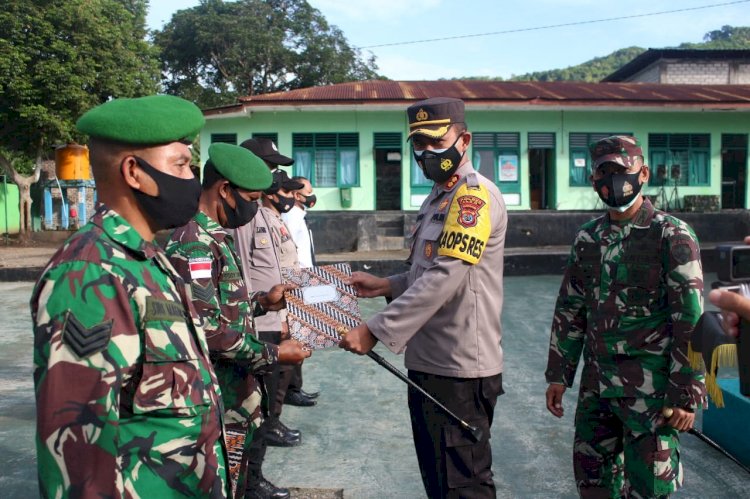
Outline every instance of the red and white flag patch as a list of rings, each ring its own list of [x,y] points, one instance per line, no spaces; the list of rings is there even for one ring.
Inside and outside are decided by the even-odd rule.
[[[208,257],[202,257],[198,258],[189,258],[189,266],[190,274],[192,279],[196,279],[211,278],[212,259]]]

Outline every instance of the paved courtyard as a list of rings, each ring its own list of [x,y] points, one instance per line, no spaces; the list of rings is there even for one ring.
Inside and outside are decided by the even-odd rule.
[[[404,384],[367,357],[360,357],[335,349],[316,353],[305,364],[305,389],[322,391],[318,405],[311,408],[285,407],[283,419],[288,426],[302,430],[303,445],[295,448],[269,448],[264,473],[278,485],[308,489],[343,489],[345,498],[424,498],[424,494],[412,445]],[[506,277],[506,300],[503,315],[506,368],[503,378],[506,392],[498,401],[492,439],[495,478],[500,498],[577,498],[572,476],[571,452],[575,389],[566,394],[564,419],[558,420],[547,413],[544,404],[544,371],[552,310],[560,280],[560,276]],[[32,283],[0,283],[0,315],[4,324],[0,331],[0,498],[28,498],[37,496],[34,441],[34,408],[30,322],[28,303]],[[686,484],[677,497],[692,498],[727,498],[748,497],[749,477],[729,460],[688,434],[683,437]],[[383,308],[384,300],[361,300],[365,316]],[[380,346],[376,350],[400,368],[403,360]]]

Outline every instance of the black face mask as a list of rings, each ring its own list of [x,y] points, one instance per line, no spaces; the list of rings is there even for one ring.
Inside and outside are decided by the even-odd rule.
[[[144,159],[134,156],[139,167],[152,178],[158,188],[158,194],[154,197],[139,190],[131,188],[139,205],[152,222],[156,225],[155,230],[176,228],[185,225],[198,211],[201,192],[201,185],[197,178],[184,179],[167,174],[156,169]]]
[[[640,169],[638,172],[630,173],[605,174],[602,178],[594,180],[596,191],[602,201],[610,207],[618,211],[623,212],[629,208],[638,196],[642,188],[642,184],[639,183]]]
[[[293,197],[288,198],[281,195],[277,194],[278,201],[272,200],[274,199],[269,198],[269,200],[274,207],[281,213],[285,213],[289,212],[294,205],[295,201]]]
[[[302,203],[305,207],[309,209],[313,207],[315,204],[317,200],[315,193],[308,196],[307,196],[300,194],[304,199],[303,203]]]
[[[432,180],[437,183],[441,184],[447,181],[457,169],[464,155],[459,152],[455,146],[462,136],[460,135],[449,148],[442,150],[425,150],[418,152],[412,149],[415,160],[421,167],[426,178]]]
[[[231,186],[228,186],[232,193],[236,204],[235,208],[230,207],[225,198],[222,198],[222,200],[226,221],[223,227],[234,229],[245,225],[253,219],[257,213],[258,209],[258,205],[257,201],[249,201],[242,198],[236,189]]]

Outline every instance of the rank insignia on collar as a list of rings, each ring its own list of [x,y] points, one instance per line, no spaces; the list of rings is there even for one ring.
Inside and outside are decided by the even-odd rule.
[[[478,197],[473,195],[465,195],[457,199],[457,203],[459,206],[458,223],[465,228],[477,226],[478,211],[486,204],[485,201]]]
[[[448,191],[450,190],[456,185],[460,178],[458,174],[453,174],[450,178],[444,185],[444,190]]]

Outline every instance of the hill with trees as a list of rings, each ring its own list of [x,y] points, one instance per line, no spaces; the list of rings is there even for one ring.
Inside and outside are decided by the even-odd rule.
[[[613,73],[639,55],[646,51],[645,48],[634,46],[618,50],[606,56],[594,58],[581,64],[565,68],[514,75],[508,79],[512,81],[573,81],[596,82]],[[667,48],[692,49],[750,49],[750,27],[740,27],[724,26],[720,29],[708,32],[704,35],[703,42],[695,43],[683,43],[676,47],[663,47]],[[490,80],[503,80],[503,78],[480,77],[460,78],[461,79]]]

